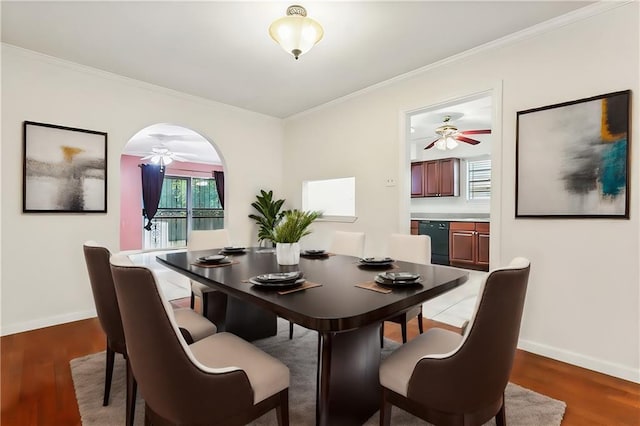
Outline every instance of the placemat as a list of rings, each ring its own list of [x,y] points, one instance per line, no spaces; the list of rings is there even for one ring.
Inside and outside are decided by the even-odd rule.
[[[366,282],[359,284],[355,285],[355,287],[357,287],[369,290],[374,291],[385,294],[388,294],[392,292],[392,290],[381,286],[379,285],[374,281],[368,281],[370,282]]]
[[[200,263],[194,262],[196,263],[191,263],[192,266],[195,266],[205,268],[212,268],[229,266],[233,264],[237,264],[240,262],[236,260],[232,260],[229,262],[214,264],[206,264]]]
[[[283,295],[312,288],[322,286],[322,284],[310,282],[311,281],[305,281],[301,286],[286,290],[278,291],[278,294]]]

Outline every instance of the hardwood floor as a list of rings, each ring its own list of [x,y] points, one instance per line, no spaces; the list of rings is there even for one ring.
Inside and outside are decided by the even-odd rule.
[[[3,426],[24,425],[81,425],[69,365],[70,359],[105,350],[105,337],[96,318],[2,337],[0,341],[1,363],[1,413],[0,422]],[[511,378],[512,382],[568,403],[563,423],[564,426],[613,425],[640,426],[640,385],[614,378],[518,350]],[[385,333],[388,338],[401,341],[399,324],[385,323]],[[417,320],[409,322],[408,333],[410,339],[418,334]],[[436,326],[454,330],[456,329],[425,319],[425,329]]]

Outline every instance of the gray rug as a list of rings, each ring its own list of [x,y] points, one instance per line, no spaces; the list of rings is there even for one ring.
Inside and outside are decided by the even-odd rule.
[[[291,374],[290,395],[290,422],[292,426],[307,425],[315,425],[315,395],[317,340],[317,333],[300,327],[296,327],[293,340],[288,340],[288,322],[279,319],[278,327],[279,333],[275,337],[254,342],[259,347],[284,362],[290,369]],[[102,407],[104,380],[105,354],[102,352],[71,360],[71,367],[73,380],[83,426],[110,426],[124,424],[125,374],[124,362],[121,356],[117,355],[115,365],[109,406]],[[545,426],[560,425],[566,407],[564,403],[510,383],[506,391],[506,407],[507,421],[509,425]],[[427,424],[394,406],[392,413],[392,424],[406,426]],[[272,426],[278,424],[273,410],[250,424],[254,426]],[[143,425],[144,408],[142,400],[139,395],[137,403],[135,425]],[[382,356],[386,356],[398,345],[394,342],[386,341]],[[370,426],[378,425],[378,413],[364,424]],[[495,425],[493,420],[486,425]]]

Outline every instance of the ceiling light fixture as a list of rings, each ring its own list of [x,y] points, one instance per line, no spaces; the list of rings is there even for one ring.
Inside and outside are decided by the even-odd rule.
[[[302,55],[307,52],[322,39],[324,31],[321,25],[316,21],[307,17],[307,13],[304,7],[297,5],[292,5],[287,8],[287,16],[275,20],[269,27],[269,34],[284,50],[293,55],[296,60]]]

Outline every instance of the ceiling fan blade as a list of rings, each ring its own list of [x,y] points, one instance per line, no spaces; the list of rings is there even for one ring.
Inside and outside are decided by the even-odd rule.
[[[466,135],[485,134],[491,134],[491,129],[481,129],[479,130],[472,130],[460,131],[459,134],[462,135]]]
[[[482,142],[474,139],[468,138],[464,136],[458,135],[453,138],[455,139],[462,142],[464,142],[472,145],[476,145],[480,143]]]
[[[148,155],[144,157],[140,158],[140,160],[146,160],[150,159],[156,155],[154,154],[150,154],[152,155]]]
[[[197,157],[197,155],[192,153],[184,152],[172,152],[173,154],[185,157]]]
[[[432,148],[436,143],[439,139],[437,139],[435,140],[424,148],[424,150]]]

